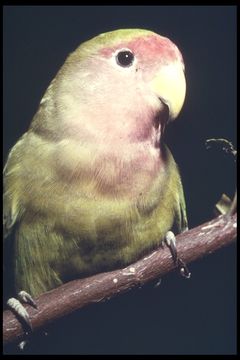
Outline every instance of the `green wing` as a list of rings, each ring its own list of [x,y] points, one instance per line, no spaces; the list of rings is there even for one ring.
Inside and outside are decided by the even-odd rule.
[[[20,214],[21,205],[19,197],[19,185],[20,183],[16,175],[19,167],[19,160],[20,162],[18,151],[19,147],[22,143],[24,139],[24,135],[15,145],[11,150],[8,156],[6,164],[3,171],[3,235],[4,239],[9,236],[13,229],[16,223],[19,218]]]
[[[179,232],[183,232],[187,230],[188,230],[188,221],[187,219],[186,204],[183,190],[182,183],[181,185],[180,195],[179,198],[180,202],[179,203],[180,209],[179,226]]]
[[[167,166],[169,174],[169,183],[171,183],[172,199],[174,202],[174,220],[172,229],[175,234],[180,233],[184,231],[188,230],[188,224],[186,208],[185,198],[181,179],[179,170],[170,150],[165,144],[166,157],[165,160],[168,165]]]

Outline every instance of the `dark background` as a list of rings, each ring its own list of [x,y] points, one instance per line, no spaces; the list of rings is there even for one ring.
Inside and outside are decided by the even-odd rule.
[[[204,141],[209,138],[225,138],[236,144],[236,7],[232,6],[49,6],[5,6],[3,14],[3,88],[4,120],[3,157],[5,162],[8,151],[28,127],[44,92],[68,54],[82,42],[100,33],[119,28],[146,28],[168,37],[175,42],[183,53],[186,68],[187,94],[184,107],[177,121],[168,127],[165,139],[180,167],[185,190],[190,228],[213,217],[213,207],[223,191],[233,197],[235,185],[235,168],[232,160],[218,151],[206,151]],[[92,305],[79,311],[51,326],[47,338],[39,335],[27,346],[25,353],[32,354],[236,354],[236,249],[234,244],[207,257],[190,264],[191,280],[185,280],[175,271],[162,279],[161,285],[155,289],[153,283],[101,304]],[[7,347],[4,353],[18,353],[15,347]]]

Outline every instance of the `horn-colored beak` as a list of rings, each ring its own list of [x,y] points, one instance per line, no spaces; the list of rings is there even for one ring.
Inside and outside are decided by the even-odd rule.
[[[152,89],[161,100],[168,106],[169,110],[170,119],[175,119],[179,114],[184,102],[186,91],[186,82],[182,63],[176,62],[171,64],[163,66],[161,68],[152,81],[150,85]]]

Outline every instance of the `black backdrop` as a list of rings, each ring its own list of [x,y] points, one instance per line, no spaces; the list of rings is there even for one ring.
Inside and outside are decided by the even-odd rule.
[[[5,6],[3,14],[3,135],[3,157],[5,162],[8,151],[27,128],[45,90],[68,54],[82,42],[100,33],[119,28],[131,28],[138,27],[152,30],[173,40],[182,51],[186,67],[187,93],[185,104],[178,120],[168,127],[165,139],[180,167],[185,190],[190,228],[213,217],[212,208],[223,192],[233,196],[235,184],[235,172],[232,161],[218,152],[205,150],[204,143],[207,138],[217,137],[226,138],[236,144],[236,7],[232,6],[49,6]],[[135,290],[104,303],[92,305],[51,326],[47,337],[37,336],[24,351],[30,354],[236,354],[236,273],[235,244],[189,265],[192,275],[191,280],[183,280],[176,271],[163,278],[160,287],[154,288],[152,283],[139,290]],[[8,347],[4,353],[18,353],[14,347]]]

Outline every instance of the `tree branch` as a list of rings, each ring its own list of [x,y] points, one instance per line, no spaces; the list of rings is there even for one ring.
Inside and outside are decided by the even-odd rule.
[[[175,268],[169,249],[166,247],[159,247],[159,248],[135,263],[123,269],[102,273],[86,278],[72,281],[61,286],[40,296],[36,301],[38,309],[25,305],[32,323],[33,331],[44,327],[55,320],[67,315],[91,303],[99,302],[110,298],[131,289],[131,288],[142,285],[154,279],[158,279]],[[221,216],[177,236],[177,247],[178,255],[184,262],[189,263],[203,256],[211,253],[222,247],[231,243],[237,237],[237,213],[233,216]],[[3,314],[3,343],[5,344],[22,340],[24,336],[24,331],[22,325],[14,314],[7,309]]]

